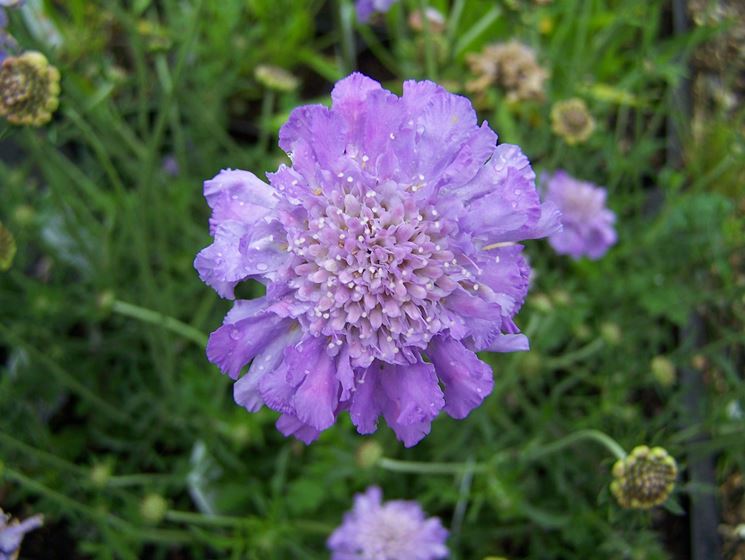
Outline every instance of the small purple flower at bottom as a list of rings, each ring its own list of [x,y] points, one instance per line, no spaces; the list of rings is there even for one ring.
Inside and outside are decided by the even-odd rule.
[[[618,239],[614,226],[616,217],[612,211],[606,208],[606,190],[591,183],[579,180],[560,170],[541,178],[545,189],[545,200],[559,208],[562,214],[561,218],[563,229],[549,236],[549,243],[558,253],[568,255],[575,259],[585,257],[596,259],[601,258]]]
[[[446,558],[449,552],[445,544],[448,534],[438,517],[427,518],[418,503],[413,501],[389,501],[382,504],[382,493],[379,487],[369,487],[365,493],[356,495],[353,509],[345,515],[342,525],[333,532],[326,545],[332,552],[331,560],[436,560]]]
[[[18,557],[18,552],[25,534],[32,530],[39,528],[43,525],[43,517],[40,515],[35,515],[21,522],[14,521],[9,523],[10,517],[0,509],[0,560],[12,560]]]
[[[367,23],[374,13],[384,13],[388,11],[392,5],[399,0],[357,0],[356,3],[357,18],[362,23]]]
[[[264,405],[283,414],[276,425],[281,432],[310,443],[347,411],[360,434],[375,432],[381,415],[405,446],[412,446],[429,433],[432,420],[442,411],[461,420],[493,390],[492,368],[477,357],[479,351],[511,352],[529,349],[527,339],[512,320],[526,298],[530,271],[519,241],[547,236],[560,228],[558,211],[549,203],[541,204],[530,163],[517,146],[496,143],[496,135],[484,122],[480,127],[470,102],[431,82],[405,81],[400,98],[361,74],[354,74],[335,84],[331,107],[312,105],[296,108],[279,133],[279,144],[293,163],[268,174],[270,185],[247,171],[226,170],[205,183],[205,196],[213,211],[209,226],[215,242],[200,252],[194,263],[200,277],[223,297],[234,300],[234,287],[246,279],[256,279],[267,287],[265,297],[236,301],[221,327],[209,337],[207,357],[235,380],[234,400],[254,413]]]

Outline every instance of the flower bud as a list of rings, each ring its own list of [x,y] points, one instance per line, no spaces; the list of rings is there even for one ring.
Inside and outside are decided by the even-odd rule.
[[[0,115],[6,118],[11,124],[21,125],[40,126],[48,122],[58,106],[60,88],[59,84],[60,76],[58,70],[49,64],[46,58],[41,53],[30,51],[16,57],[11,55],[5,59],[0,66]]]
[[[650,365],[651,372],[656,381],[663,387],[670,387],[676,382],[676,373],[675,366],[669,358],[660,355],[653,358]]]
[[[256,67],[254,73],[255,78],[263,85],[267,88],[282,92],[289,92],[295,90],[299,85],[299,81],[297,77],[285,69],[276,66],[260,64]]]
[[[356,462],[359,467],[363,469],[368,469],[374,467],[383,455],[383,450],[379,443],[375,441],[367,441],[359,446],[356,453]]]
[[[0,222],[0,271],[8,271],[12,265],[17,249],[15,239],[11,232]]]
[[[611,484],[610,489],[621,507],[628,509],[648,509],[664,503],[673,490],[677,473],[677,466],[675,460],[661,447],[650,448],[643,445],[635,447],[627,457],[616,462],[612,470],[614,480]]]
[[[144,521],[154,525],[159,523],[164,517],[168,508],[168,504],[164,497],[158,494],[148,494],[142,501],[140,505],[140,513]]]

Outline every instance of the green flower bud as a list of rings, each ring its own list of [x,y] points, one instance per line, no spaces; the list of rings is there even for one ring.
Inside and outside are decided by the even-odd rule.
[[[104,488],[108,483],[111,477],[112,473],[111,465],[107,463],[100,463],[93,466],[90,473],[90,479],[94,486],[98,488]]]
[[[158,494],[148,494],[142,501],[140,505],[140,513],[144,521],[154,525],[160,523],[166,514],[168,508],[168,504],[165,498]]]
[[[659,384],[664,387],[671,387],[676,381],[676,372],[674,364],[667,357],[659,355],[653,358],[650,365],[652,375]]]
[[[360,445],[357,450],[356,457],[356,463],[360,468],[367,469],[374,467],[383,456],[383,448],[375,441],[367,441]]]
[[[609,322],[605,322],[600,327],[600,333],[603,339],[608,343],[613,346],[617,345],[621,342],[622,334],[620,329],[617,324]]]
[[[8,271],[12,265],[17,249],[15,239],[11,232],[0,222],[0,271]]]
[[[263,64],[256,67],[254,73],[255,77],[261,84],[270,89],[283,92],[289,92],[295,90],[299,84],[298,78],[291,73],[284,69],[276,66]]]
[[[58,70],[49,64],[46,58],[41,53],[30,51],[16,57],[10,56],[5,59],[0,66],[0,115],[6,118],[11,124],[21,125],[40,126],[48,122],[58,106],[60,89],[59,83],[60,77]]]
[[[635,447],[627,457],[616,462],[612,470],[613,480],[610,487],[611,491],[621,507],[628,509],[648,509],[664,503],[673,491],[677,474],[677,466],[675,460],[661,447],[650,448],[643,445]]]

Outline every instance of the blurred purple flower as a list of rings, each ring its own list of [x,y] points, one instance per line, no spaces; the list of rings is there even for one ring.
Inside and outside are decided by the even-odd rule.
[[[331,560],[436,560],[446,558],[449,553],[445,544],[448,534],[438,517],[427,518],[418,503],[413,501],[390,501],[383,503],[381,490],[377,487],[369,487],[365,493],[356,495],[353,509],[345,515],[342,525],[333,532],[327,543],[328,547],[332,552]]]
[[[0,63],[8,56],[8,51],[12,51],[17,48],[17,44],[12,36],[5,29],[8,22],[7,15],[5,12],[5,8],[20,7],[26,0],[0,0]]]
[[[431,82],[405,81],[401,98],[359,73],[338,82],[332,93],[332,107],[313,105],[296,108],[278,135],[293,164],[269,175],[271,187],[247,171],[226,170],[205,183],[205,196],[213,211],[209,226],[215,242],[199,253],[194,263],[201,277],[223,297],[233,299],[236,284],[254,278],[267,286],[265,297],[236,301],[221,327],[210,336],[207,357],[236,381],[234,392],[236,402],[253,412],[264,404],[282,413],[277,428],[308,443],[333,424],[341,411],[348,411],[360,434],[374,433],[381,414],[405,446],[413,446],[429,432],[431,422],[442,409],[454,418],[463,418],[493,390],[492,370],[474,354],[482,350],[505,352],[528,349],[528,341],[512,320],[526,297],[530,272],[518,241],[546,236],[560,229],[558,210],[549,203],[541,205],[529,162],[516,145],[496,145],[496,135],[485,123],[479,127],[471,103]],[[253,360],[247,374],[240,378],[241,370]]]
[[[35,515],[19,523],[15,521],[8,523],[10,516],[4,513],[0,509],[0,560],[11,560],[18,557],[18,551],[25,534],[44,525],[42,515]]]
[[[561,210],[563,229],[549,237],[549,242],[557,253],[569,255],[576,260],[584,256],[594,259],[601,258],[618,239],[614,226],[616,218],[614,213],[606,207],[606,190],[591,183],[576,179],[563,171],[558,171],[551,175],[546,175],[542,181],[545,185],[546,201],[554,204]]]
[[[180,173],[180,166],[177,158],[172,153],[163,157],[161,164],[162,171],[166,174],[172,177],[177,177]]]
[[[367,23],[374,13],[384,13],[388,11],[392,5],[399,0],[356,0],[356,8],[358,20],[362,23]]]

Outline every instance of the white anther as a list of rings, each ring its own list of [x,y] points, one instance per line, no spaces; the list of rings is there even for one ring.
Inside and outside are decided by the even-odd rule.
[[[347,182],[352,183],[354,181],[353,177],[349,176],[348,178],[347,176]]]
[[[340,178],[344,177],[344,173],[343,172],[339,172],[337,176]]]
[[[353,282],[349,282],[347,285],[348,288],[352,289],[354,287],[354,283]]]
[[[363,235],[359,235],[357,238],[357,240],[361,242],[364,241],[364,237]]]
[[[324,319],[328,319],[330,318],[330,314],[328,313],[323,313],[323,315],[322,315]]]
[[[367,155],[363,155],[361,159],[362,159],[363,162],[365,162],[369,161],[369,157]]]

